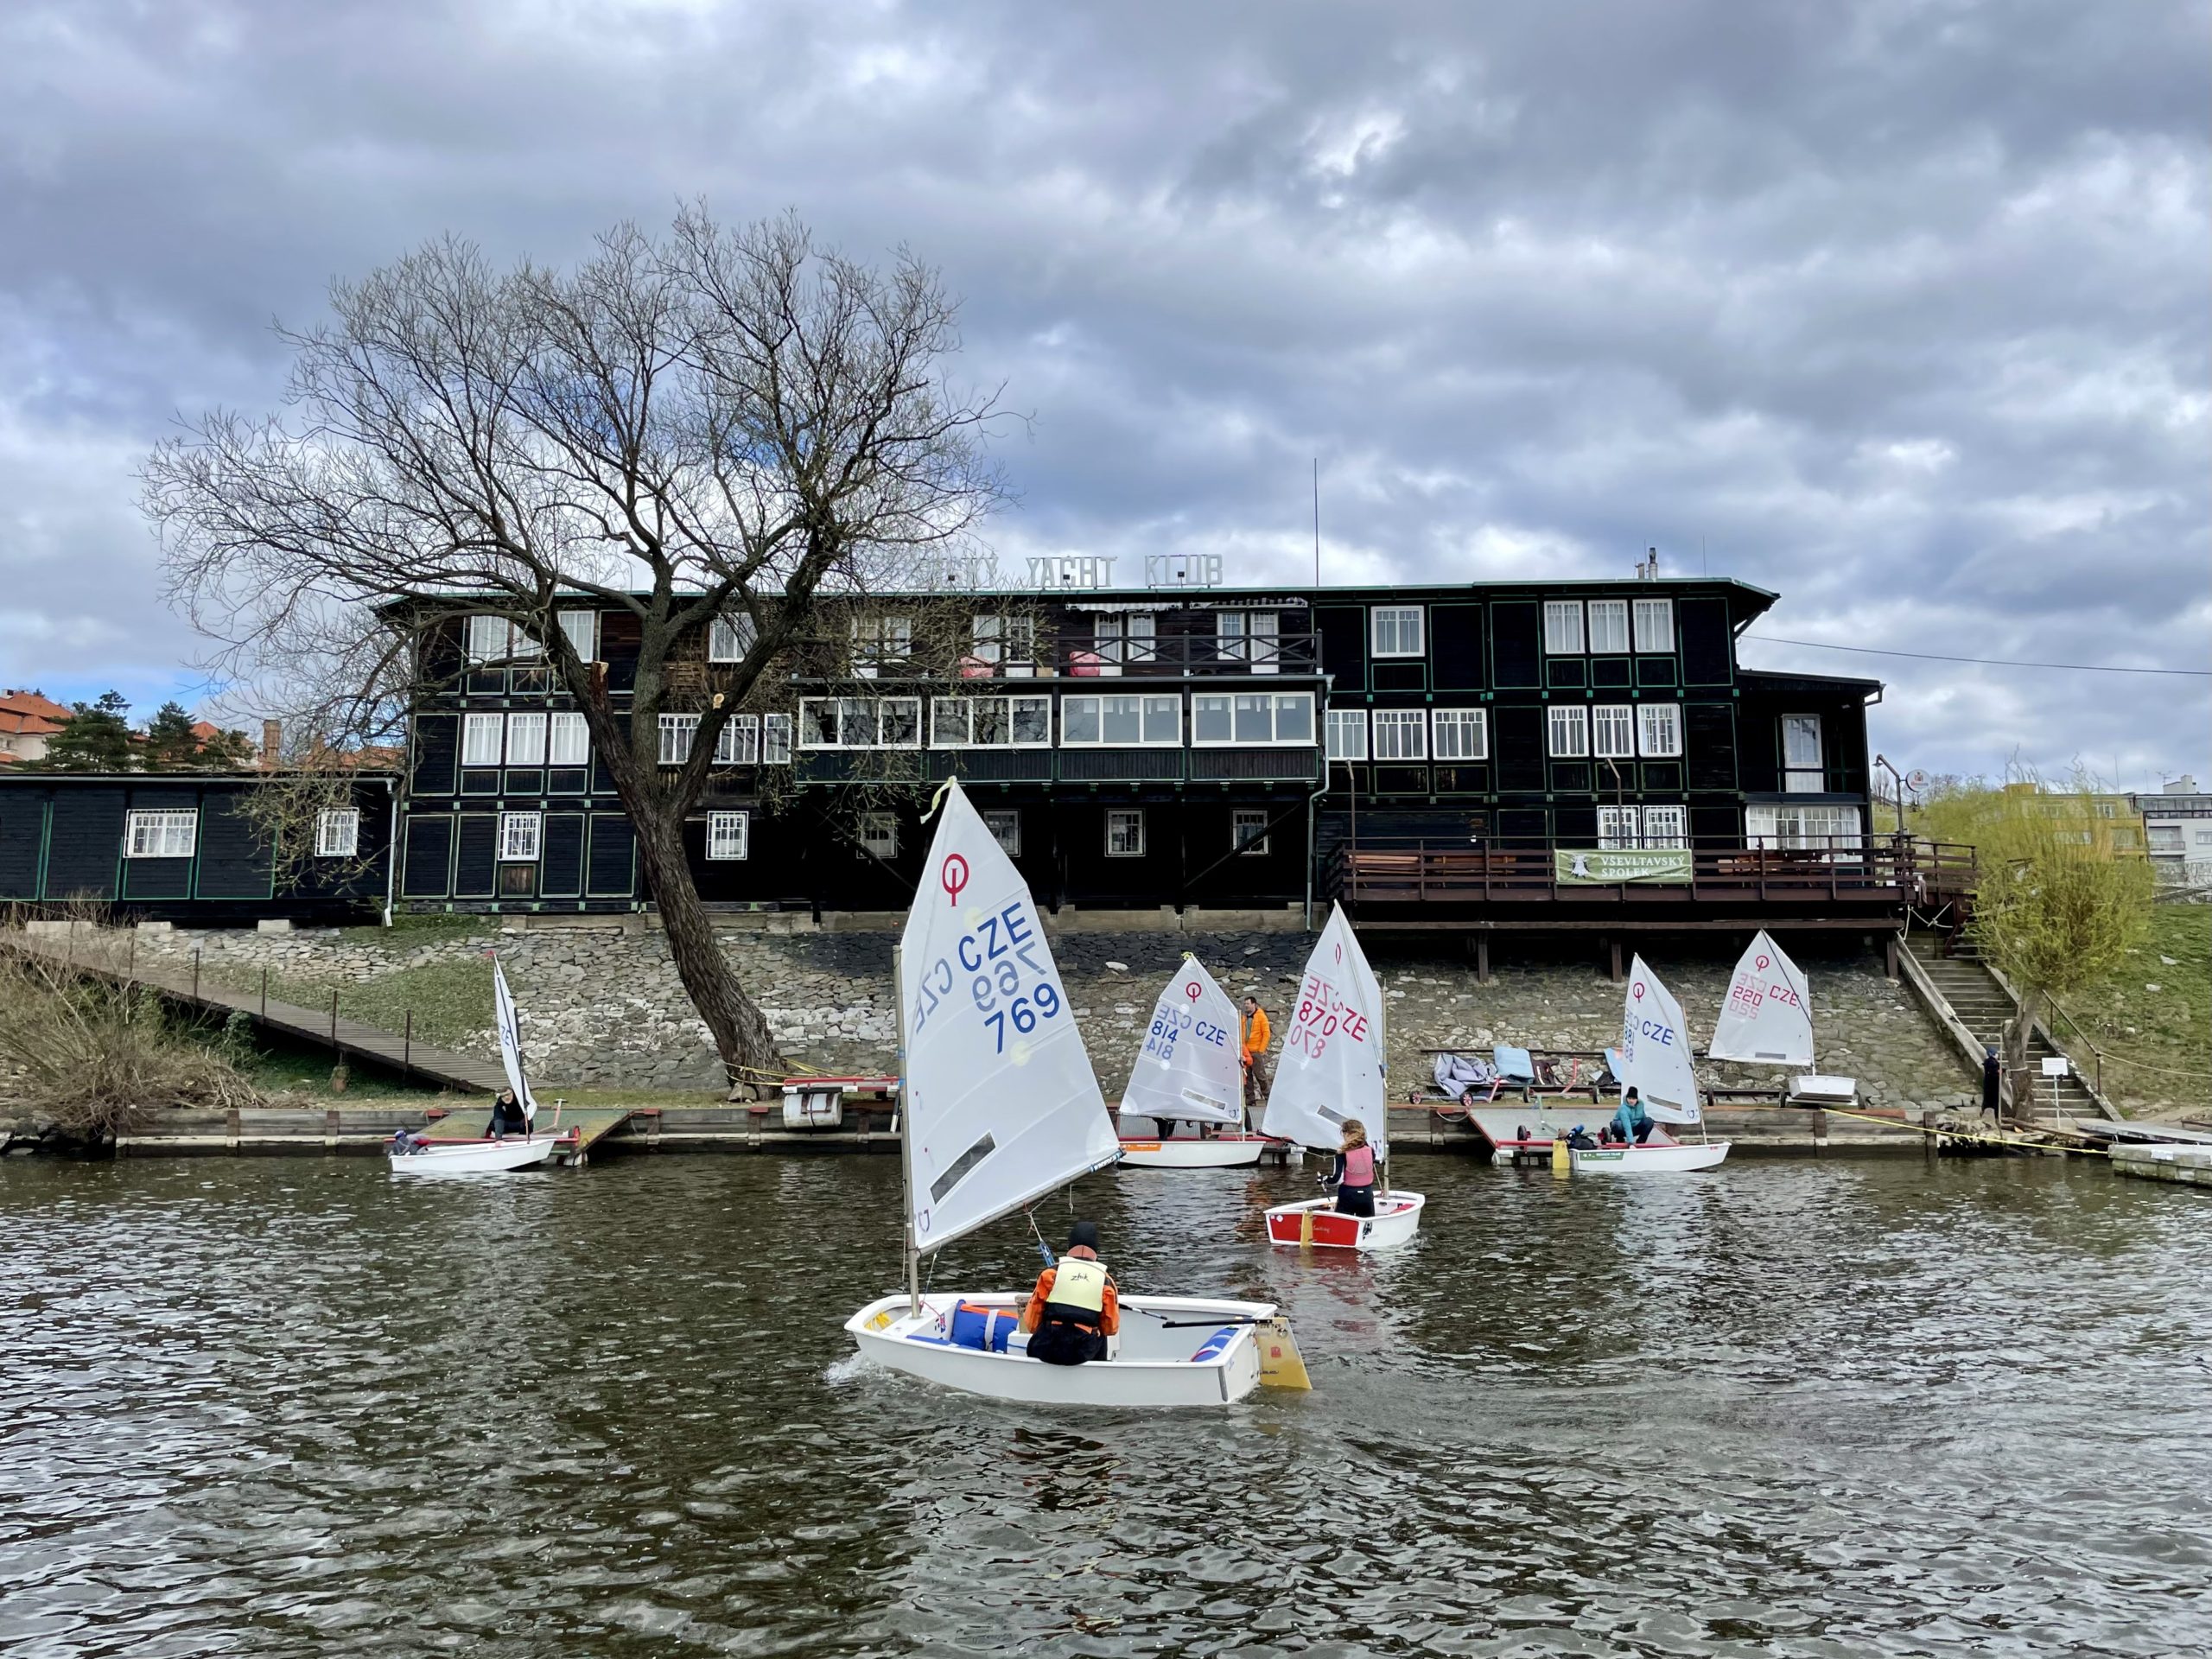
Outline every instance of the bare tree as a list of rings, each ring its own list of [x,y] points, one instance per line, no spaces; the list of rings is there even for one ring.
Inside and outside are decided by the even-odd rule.
[[[424,636],[458,609],[506,617],[574,695],[637,835],[641,864],[680,976],[734,1079],[778,1059],[765,1020],[720,953],[683,855],[683,822],[702,798],[724,724],[811,624],[817,600],[894,583],[917,556],[957,547],[1004,493],[984,443],[996,397],[950,385],[944,364],[959,347],[956,306],[936,273],[902,249],[880,270],[819,248],[793,216],[726,231],[695,206],[659,239],[620,225],[572,272],[524,264],[500,274],[472,245],[448,238],[332,292],[333,320],[308,332],[279,331],[296,354],[285,412],[260,421],[213,411],[156,450],[143,467],[143,505],[162,534],[172,592],[219,646],[214,666],[236,680],[285,682],[328,749],[385,734],[419,689]],[[581,661],[555,613],[580,602],[632,613],[640,632],[634,683],[621,708],[601,665]],[[685,646],[721,616],[750,618],[751,647],[696,689],[670,672]],[[689,758],[660,765],[658,715],[690,706],[701,716]]]

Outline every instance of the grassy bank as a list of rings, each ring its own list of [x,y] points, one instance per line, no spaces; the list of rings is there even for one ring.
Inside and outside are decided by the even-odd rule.
[[[431,1045],[451,1046],[467,1034],[489,1029],[493,1023],[492,963],[486,957],[474,956],[397,967],[366,980],[336,975],[271,973],[267,982],[270,998],[317,1011],[327,1010],[334,988],[338,992],[340,1014],[399,1033],[411,1012],[415,1039]],[[224,969],[210,965],[207,975],[237,990],[257,993],[262,982],[258,969]]]
[[[2066,1010],[2104,1052],[2103,1083],[2107,1095],[2130,1115],[2152,1116],[2212,1109],[2212,904],[2161,904],[2153,909],[2150,935],[2128,957],[2126,968],[2064,1001]],[[2069,1042],[2085,1070],[2093,1057]],[[2073,1033],[2062,1023],[2057,1034],[2066,1041]]]

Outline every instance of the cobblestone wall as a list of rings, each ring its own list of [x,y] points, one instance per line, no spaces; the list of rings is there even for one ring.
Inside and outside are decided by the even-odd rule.
[[[139,950],[184,957],[200,948],[209,969],[357,982],[497,947],[524,1014],[525,1050],[538,1074],[563,1083],[677,1089],[712,1088],[721,1074],[705,1031],[689,1006],[658,933],[581,928],[500,933],[489,925],[471,933],[182,931],[141,936]],[[1618,1037],[1623,995],[1593,957],[1500,943],[1491,984],[1477,984],[1471,964],[1456,955],[1375,946],[1371,958],[1388,994],[1394,1093],[1430,1071],[1432,1048],[1488,1048],[1499,1040],[1539,1049],[1597,1051]],[[830,1071],[890,1070],[896,1048],[889,980],[890,933],[729,934],[721,943],[791,1058]],[[1971,1082],[1916,1005],[1853,940],[1851,948],[1796,952],[1812,984],[1821,1070],[1856,1077],[1868,1103],[1955,1103]],[[1164,932],[1057,935],[1052,943],[1109,1097],[1120,1090],[1157,990],[1193,939]],[[1200,941],[1206,963],[1233,995],[1257,993],[1281,1035],[1309,942],[1304,935],[1219,932]],[[1741,941],[1660,944],[1650,959],[1688,1012],[1694,1045],[1703,1047]],[[1707,1081],[1777,1082],[1778,1073],[1726,1065],[1700,1066]],[[486,1055],[497,1052],[486,1006],[484,1027],[459,1046]]]

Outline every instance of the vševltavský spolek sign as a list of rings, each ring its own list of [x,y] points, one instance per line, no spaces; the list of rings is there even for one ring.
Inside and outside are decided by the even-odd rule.
[[[1584,885],[1688,883],[1692,878],[1692,853],[1687,849],[1609,850],[1589,849],[1579,850],[1554,849],[1554,880],[1560,885]]]

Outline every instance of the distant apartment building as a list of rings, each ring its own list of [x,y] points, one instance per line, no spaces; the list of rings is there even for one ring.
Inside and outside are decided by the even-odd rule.
[[[2167,782],[2158,793],[2140,793],[2129,797],[2132,810],[2140,814],[2150,857],[2162,883],[2187,887],[2212,887],[2212,792],[2200,791],[2192,774]]]
[[[70,718],[72,710],[35,690],[11,689],[0,695],[0,766],[22,765],[43,760],[51,739]]]

